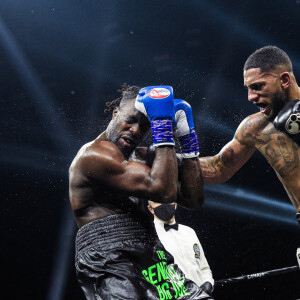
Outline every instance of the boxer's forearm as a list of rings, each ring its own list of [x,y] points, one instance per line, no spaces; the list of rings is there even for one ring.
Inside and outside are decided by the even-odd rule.
[[[230,168],[226,168],[223,164],[218,154],[217,156],[203,157],[199,158],[200,163],[202,171],[203,178],[204,184],[217,184],[226,182],[226,181],[232,177],[235,172],[235,170],[231,170]]]
[[[170,146],[163,146],[161,147],[157,147],[152,167],[150,173],[151,180],[150,199],[154,201],[164,203],[168,203],[175,202],[177,198],[178,171],[177,159],[174,147]]]
[[[203,205],[204,199],[203,183],[203,179],[202,172],[199,159],[197,157],[195,158],[183,159],[182,163],[181,172],[181,178],[180,193],[182,200],[178,203],[188,208],[195,209],[199,208]]]

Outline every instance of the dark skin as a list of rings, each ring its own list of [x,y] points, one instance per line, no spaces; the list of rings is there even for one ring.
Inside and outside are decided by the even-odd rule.
[[[114,214],[124,213],[132,204],[130,196],[153,200],[162,203],[171,203],[177,201],[178,181],[178,169],[175,148],[171,146],[156,147],[155,156],[151,169],[146,164],[136,161],[127,161],[134,150],[138,160],[145,160],[145,148],[135,148],[143,138],[149,129],[150,124],[145,116],[134,108],[134,98],[121,102],[120,107],[114,110],[112,120],[105,131],[98,138],[82,147],[74,159],[69,170],[69,188],[71,205],[77,224],[79,228],[93,220]]]
[[[200,158],[204,179],[204,183],[209,184],[223,183],[233,176],[246,162],[254,153],[256,149],[263,154],[275,171],[279,179],[282,183],[291,201],[299,213],[300,211],[300,150],[299,146],[283,133],[275,129],[271,121],[277,114],[281,103],[294,100],[300,98],[300,90],[292,72],[287,72],[285,66],[278,66],[278,68],[267,72],[263,72],[258,68],[250,69],[244,72],[244,83],[248,90],[248,99],[260,108],[260,112],[249,116],[240,124],[233,139],[215,156]]]
[[[182,166],[181,170],[180,187],[178,194],[178,203],[181,205],[191,209],[197,209],[201,208],[204,203],[204,197],[203,176],[200,162],[198,158],[188,158],[183,160]]]

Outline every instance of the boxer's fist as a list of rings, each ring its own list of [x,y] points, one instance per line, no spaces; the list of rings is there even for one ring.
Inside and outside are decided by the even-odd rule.
[[[177,125],[175,131],[175,135],[178,139],[180,144],[181,151],[184,158],[191,158],[199,156],[199,148],[197,136],[194,130],[194,123],[192,113],[192,109],[190,105],[186,101],[179,99],[175,99],[174,101],[175,117],[175,121]]]
[[[171,86],[150,86],[144,88],[140,90],[138,96],[137,94],[135,105],[136,109],[148,117],[148,118],[151,123],[153,142],[154,147],[169,145],[174,146],[175,144],[173,137],[173,133],[172,122],[174,122],[175,116],[173,93],[173,90]]]
[[[184,100],[178,99],[174,99],[175,118],[176,126],[175,131],[175,135],[176,137],[180,137],[189,134],[193,131],[194,131],[194,123],[192,113],[192,109],[189,103]]]
[[[149,118],[149,121],[168,119],[173,121],[175,116],[174,106],[173,101],[174,100],[173,93],[173,88],[170,86],[148,86],[150,87],[145,87],[140,90],[138,96],[137,94],[135,105],[136,109],[143,113],[143,114]]]
[[[273,122],[275,128],[280,131],[284,133],[300,146],[300,100],[298,99],[299,100],[288,101],[281,110]]]

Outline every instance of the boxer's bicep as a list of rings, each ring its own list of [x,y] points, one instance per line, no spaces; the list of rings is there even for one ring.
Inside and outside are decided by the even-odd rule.
[[[139,197],[148,198],[150,197],[152,183],[150,175],[150,168],[146,165],[142,163],[138,162],[130,162],[124,161],[119,165],[111,166],[111,168],[107,170],[107,175],[104,180],[105,180],[106,184],[122,192],[122,191],[131,195]]]
[[[148,195],[151,185],[150,168],[145,164],[138,162],[129,162],[121,155],[119,151],[111,147],[107,149],[102,146],[102,149],[95,151],[91,151],[83,157],[81,163],[82,173],[86,176],[89,181],[99,182],[99,185],[104,185],[113,189],[117,192],[122,192],[127,193],[133,196],[144,196]]]
[[[233,138],[233,140],[223,147],[219,154],[219,158],[221,163],[220,166],[222,170],[223,168],[225,173],[226,172],[232,173],[231,176],[239,170],[248,160],[253,154],[254,153],[256,149],[252,147],[247,146],[249,145],[242,144],[235,138]]]

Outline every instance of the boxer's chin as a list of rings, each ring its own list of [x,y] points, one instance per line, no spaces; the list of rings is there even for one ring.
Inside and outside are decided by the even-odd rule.
[[[273,122],[276,117],[278,113],[279,112],[274,112],[273,109],[272,109],[269,114],[270,115],[266,115],[267,118],[269,122]]]
[[[120,142],[120,144],[117,142],[116,144],[117,146],[120,150],[126,159],[128,159],[134,150],[134,148],[130,147],[124,147],[124,144],[123,146]]]
[[[267,116],[268,120],[268,121],[273,122],[276,117],[280,111],[286,103],[287,101],[282,93],[278,92],[275,96],[272,102],[272,106],[270,114]]]

